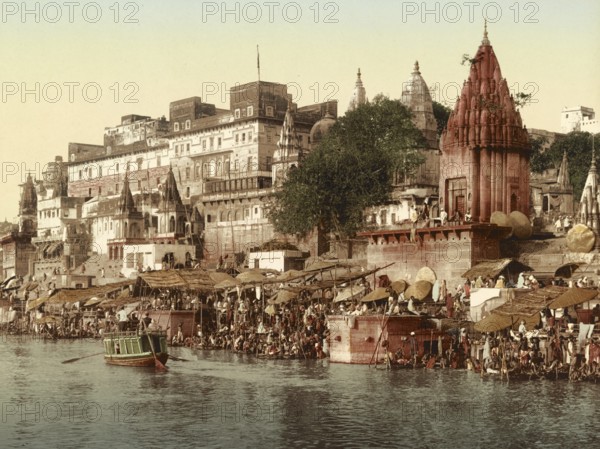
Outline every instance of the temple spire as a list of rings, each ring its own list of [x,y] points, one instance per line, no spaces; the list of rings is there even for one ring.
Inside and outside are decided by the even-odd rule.
[[[484,31],[482,43],[484,45],[490,45],[490,42],[488,38],[487,23],[487,19],[484,19]]]
[[[564,189],[571,187],[570,179],[568,169],[568,160],[566,151],[563,152],[563,157],[558,176],[557,180],[557,184]]]
[[[349,104],[348,111],[353,111],[359,106],[363,104],[367,103],[366,91],[363,84],[361,77],[362,75],[359,67],[357,74],[357,79],[355,85],[354,92]]]

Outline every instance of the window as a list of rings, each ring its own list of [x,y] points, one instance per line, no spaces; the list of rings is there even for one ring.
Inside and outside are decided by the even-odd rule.
[[[119,163],[116,163],[115,166],[115,172],[118,173],[119,171]]]
[[[79,170],[79,179],[81,180],[83,177],[83,171],[81,170]]]
[[[186,167],[185,172],[186,180],[189,180],[191,175],[191,169],[190,167]]]
[[[239,109],[235,109],[234,114],[235,119],[239,119],[241,115],[240,109],[238,108]]]
[[[221,148],[221,144],[222,142],[221,137],[218,137],[217,142],[217,147],[220,148]]]
[[[247,116],[252,116],[253,114],[253,106],[248,106],[247,109]]]
[[[88,196],[90,196],[91,198],[92,194],[92,190],[90,187],[88,190]]]
[[[202,144],[202,150],[205,151],[206,149],[206,139],[203,139]]]
[[[249,131],[248,134],[248,142],[252,142],[252,133],[253,135],[252,131]]]
[[[270,117],[273,117],[274,115],[274,111],[272,106],[267,106],[266,109],[266,115]]]
[[[246,133],[242,133],[242,143],[245,143],[246,139]]]
[[[99,167],[98,170],[98,177],[102,177],[102,167]]]
[[[195,168],[195,179],[200,178],[201,168],[201,166],[200,165],[196,165]]]
[[[174,125],[174,131],[177,132],[180,130],[180,126],[178,122],[175,122]]]
[[[186,120],[185,125],[185,129],[187,130],[191,129],[191,120],[187,119],[189,120]]]
[[[190,187],[186,187],[186,197],[189,198],[190,196]]]
[[[210,143],[210,150],[213,150],[214,146],[214,137],[210,137],[209,141]]]
[[[116,183],[115,186],[115,193],[118,193],[119,191],[119,183]]]
[[[102,191],[102,189],[100,186],[98,189],[98,195],[101,195]]]
[[[239,134],[236,133],[235,138],[235,143],[238,144],[239,142]]]
[[[190,151],[190,143],[187,143],[186,146],[186,153],[188,153],[189,155]]]

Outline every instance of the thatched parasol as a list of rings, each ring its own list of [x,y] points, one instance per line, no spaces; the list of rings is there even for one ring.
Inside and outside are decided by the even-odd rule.
[[[481,320],[474,325],[474,329],[479,332],[494,332],[502,330],[511,326],[514,320],[509,316],[493,314],[492,312],[491,314]]]
[[[226,279],[214,285],[215,290],[216,289],[223,289],[225,290],[235,288],[240,285],[239,281],[233,278],[231,279]]]
[[[390,295],[388,289],[383,287],[379,287],[374,290],[361,299],[361,302],[371,302],[383,299],[387,299]]]
[[[504,240],[512,236],[513,233],[511,221],[508,215],[500,211],[496,211],[491,214],[490,220],[490,224],[495,224],[498,226],[511,228],[505,235],[501,235]]]
[[[294,299],[299,295],[297,294],[299,293],[284,289],[280,289],[277,294],[276,297],[272,303],[275,304],[285,304]]]
[[[595,236],[592,230],[587,226],[583,224],[578,224],[568,231],[566,238],[569,251],[587,253],[593,249],[595,242]]]
[[[427,267],[422,267],[417,273],[415,278],[416,282],[422,280],[427,281],[432,284],[436,281],[437,277],[435,273],[431,268]]]
[[[307,274],[303,271],[297,270],[289,270],[274,278],[279,282],[289,282],[293,280],[298,279],[306,275]]]
[[[393,291],[398,294],[402,293],[403,292],[408,288],[408,284],[407,281],[403,280],[398,280],[393,282],[390,286]]]
[[[28,312],[31,310],[35,309],[45,303],[49,298],[50,297],[41,297],[43,298],[38,298],[34,300],[31,300],[27,303],[26,308],[26,312]]]
[[[433,287],[432,283],[425,280],[419,280],[407,288],[404,294],[405,299],[410,299],[408,298],[413,297],[418,300],[423,300],[429,296],[431,292]]]
[[[304,271],[307,272],[311,272],[325,270],[331,269],[335,267],[336,263],[321,261],[317,261],[308,266]]]
[[[532,234],[533,230],[529,219],[526,215],[521,212],[517,211],[511,212],[509,217],[513,230],[513,234],[516,238],[521,239],[525,239],[529,238]]]
[[[595,298],[599,292],[595,289],[580,288],[573,287],[568,290],[564,293],[555,299],[549,306],[552,309],[563,308],[572,306],[580,304]]]
[[[240,283],[245,284],[256,284],[264,282],[266,279],[260,271],[256,270],[251,270],[240,273],[235,277]]]
[[[220,272],[212,271],[214,272],[209,272],[209,276],[212,281],[216,284],[226,280],[236,282],[234,277],[224,272]]]

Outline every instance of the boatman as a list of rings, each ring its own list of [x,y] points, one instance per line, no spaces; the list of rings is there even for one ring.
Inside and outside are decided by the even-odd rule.
[[[117,313],[118,324],[118,328],[120,332],[124,331],[126,330],[128,321],[129,321],[128,316],[123,305],[121,307]]]

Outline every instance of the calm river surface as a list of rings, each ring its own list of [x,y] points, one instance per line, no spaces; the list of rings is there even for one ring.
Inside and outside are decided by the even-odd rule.
[[[64,360],[103,351],[100,341],[68,341],[46,342],[24,337],[1,337],[0,397],[2,405],[2,421],[0,425],[0,447],[47,448],[60,447],[71,448],[146,447],[150,448],[235,447],[315,447],[496,448],[564,448],[574,446],[597,447],[597,433],[600,385],[543,381],[505,384],[462,371],[388,371],[359,366],[332,364],[327,361],[270,361],[223,352],[193,351],[186,348],[173,348],[172,353],[189,361],[169,361],[169,372],[156,372],[152,369],[107,366],[99,355],[70,364],[60,364]]]

